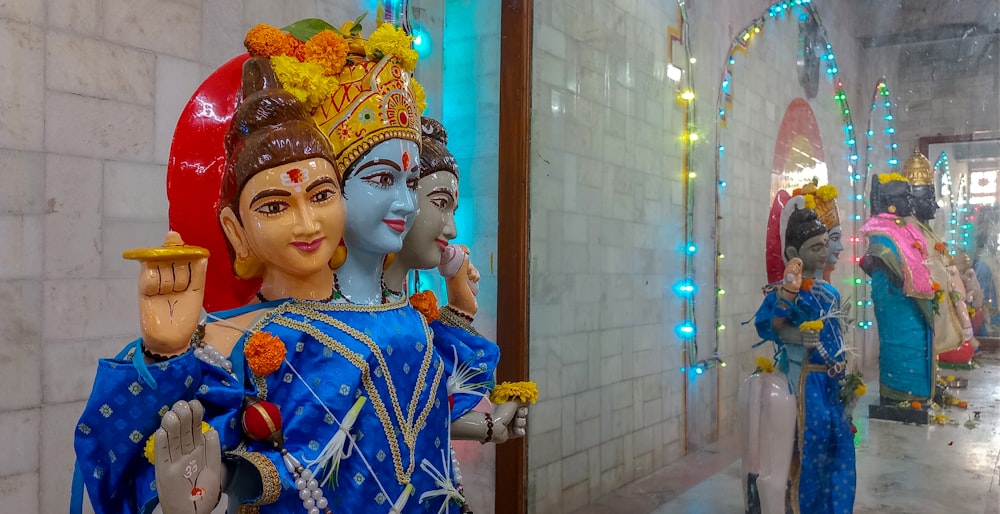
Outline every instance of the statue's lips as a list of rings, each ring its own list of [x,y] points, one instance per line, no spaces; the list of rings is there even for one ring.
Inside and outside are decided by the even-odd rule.
[[[447,241],[438,238],[433,241],[440,247],[440,248],[442,252],[444,252],[448,245]]]
[[[317,250],[323,242],[325,238],[321,237],[307,243],[298,241],[290,243],[295,247],[304,252],[312,252]]]
[[[405,221],[401,219],[384,219],[383,222],[392,229],[400,233],[402,233],[405,229]]]

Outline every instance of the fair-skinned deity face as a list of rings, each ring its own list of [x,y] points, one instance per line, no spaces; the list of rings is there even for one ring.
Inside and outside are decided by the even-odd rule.
[[[827,261],[829,253],[828,248],[828,235],[824,233],[807,239],[799,248],[796,256],[802,260],[803,264],[803,276],[813,276],[817,270],[822,270],[824,265]]]
[[[334,166],[326,159],[308,159],[287,164],[258,173],[249,179],[242,190],[239,200],[240,219],[236,220],[228,207],[221,215],[223,226],[238,256],[245,256],[249,250],[266,265],[293,276],[307,276],[327,269],[332,255],[344,233],[346,210]]]
[[[828,230],[828,256],[826,264],[833,265],[838,262],[840,253],[844,250],[844,247],[841,240],[842,236],[842,231],[841,226],[838,225]]]
[[[378,144],[353,165],[345,182],[344,193],[348,217],[344,238],[349,252],[356,251],[378,255],[400,252],[404,238],[412,226],[417,210],[416,191],[418,180],[419,151],[416,142],[400,139],[391,139]]]
[[[450,171],[441,170],[427,175],[420,179],[418,183],[417,194],[419,210],[412,227],[405,239],[402,249],[397,258],[410,269],[428,269],[438,266],[448,242],[458,236],[454,217],[458,204],[458,178]]]

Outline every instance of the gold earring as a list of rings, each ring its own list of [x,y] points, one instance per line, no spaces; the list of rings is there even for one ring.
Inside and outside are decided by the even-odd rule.
[[[895,214],[896,210],[897,210],[896,206],[892,205],[890,205],[887,210],[890,214]]]
[[[387,254],[383,263],[383,270],[385,270],[389,268],[392,263],[396,258],[397,254],[393,253],[389,253],[391,254]]]
[[[329,262],[329,267],[334,270],[335,270],[342,266],[346,260],[347,256],[347,248],[342,244],[337,246],[337,247]]]
[[[264,266],[262,261],[257,256],[251,253],[244,257],[238,257],[234,260],[233,265],[234,273],[240,278],[246,280],[262,276]]]

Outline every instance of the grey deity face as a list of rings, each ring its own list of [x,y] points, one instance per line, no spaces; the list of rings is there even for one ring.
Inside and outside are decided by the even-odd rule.
[[[806,240],[797,250],[790,248],[789,257],[799,257],[803,263],[803,276],[808,277],[814,276],[817,271],[821,271],[827,261],[829,255],[828,244],[828,234],[822,233]]]
[[[826,264],[830,265],[834,265],[838,262],[840,253],[844,250],[844,247],[841,240],[842,236],[842,230],[840,224],[828,230],[828,256]]]
[[[940,207],[937,200],[934,186],[928,185],[912,187],[914,202],[914,216],[919,220],[923,222],[934,219]]]

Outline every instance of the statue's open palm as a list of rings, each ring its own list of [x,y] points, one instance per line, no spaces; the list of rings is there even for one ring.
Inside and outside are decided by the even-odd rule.
[[[186,351],[199,322],[203,303],[207,264],[207,257],[179,256],[171,259],[142,259],[138,283],[139,295],[139,316],[144,345],[152,352],[163,355],[175,355]],[[163,249],[184,245],[179,235],[175,232],[169,232]]]
[[[162,417],[160,429],[156,430],[154,455],[156,483],[161,507],[164,514],[210,514],[218,504],[221,496],[222,464],[219,437],[215,429],[202,432],[203,408],[196,399],[189,402],[179,401]]]

